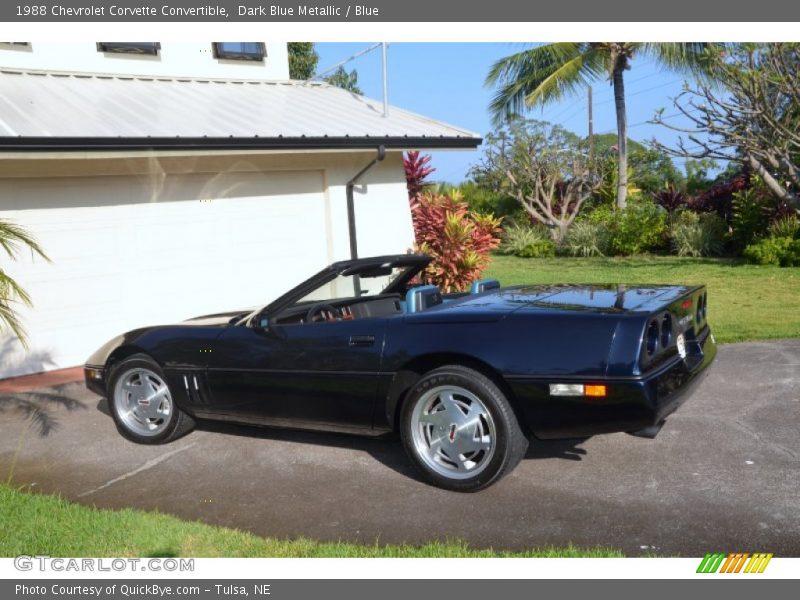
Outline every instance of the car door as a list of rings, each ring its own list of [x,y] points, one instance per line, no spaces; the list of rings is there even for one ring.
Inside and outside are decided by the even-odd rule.
[[[371,428],[386,325],[386,318],[378,317],[345,321],[272,325],[267,329],[242,324],[228,329],[221,335],[209,360],[208,379],[215,413],[276,425],[318,427],[348,430],[362,430]]]

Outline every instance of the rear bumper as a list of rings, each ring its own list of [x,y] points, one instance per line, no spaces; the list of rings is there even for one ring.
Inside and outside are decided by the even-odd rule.
[[[707,326],[696,339],[687,341],[687,358],[677,356],[642,377],[594,379],[570,378],[569,382],[591,384],[606,384],[608,392],[605,398],[573,397],[554,397],[549,395],[549,386],[554,380],[515,379],[508,382],[516,399],[518,409],[530,432],[543,439],[581,437],[603,433],[636,431],[659,424],[685,401],[708,372],[708,368],[716,357],[716,344]]]
[[[667,368],[652,375],[648,375],[646,379],[646,393],[655,410],[653,424],[658,423],[676,410],[691,394],[708,373],[708,368],[716,357],[717,346],[707,326],[698,339],[687,342],[688,356],[684,359],[680,359]]]

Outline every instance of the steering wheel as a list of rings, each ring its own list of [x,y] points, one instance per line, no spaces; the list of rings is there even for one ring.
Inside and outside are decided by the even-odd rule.
[[[312,305],[307,313],[305,321],[310,323],[317,321],[316,317],[324,310],[328,310],[333,314],[335,318],[341,318],[341,311],[330,303],[323,302]],[[328,320],[324,318],[321,320],[325,321]]]

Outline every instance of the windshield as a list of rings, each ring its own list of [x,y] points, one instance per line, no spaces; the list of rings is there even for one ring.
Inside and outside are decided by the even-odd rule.
[[[396,280],[406,274],[412,269],[416,270],[419,267],[400,266],[363,270],[358,273],[350,274],[341,274],[331,281],[326,283],[299,299],[296,303],[330,301],[347,298],[376,296],[381,294]]]

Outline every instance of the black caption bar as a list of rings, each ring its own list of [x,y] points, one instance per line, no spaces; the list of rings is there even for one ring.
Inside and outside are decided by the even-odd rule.
[[[67,21],[104,22],[208,21],[301,22],[593,22],[601,21],[642,22],[800,22],[800,3],[783,0],[760,0],[756,3],[743,0],[672,0],[668,3],[642,0],[573,0],[565,2],[518,0],[365,0],[359,3],[336,0],[325,2],[262,2],[251,0],[166,0],[56,0],[24,2],[5,0],[0,6],[0,21],[49,22]],[[724,38],[724,31],[710,31],[709,39]]]
[[[700,588],[731,600],[751,598],[756,594],[774,597],[796,591],[796,582],[791,580],[719,580],[714,582],[695,580],[482,580],[459,579],[439,580],[221,580],[122,580],[30,579],[30,580],[0,580],[0,596],[5,600],[214,600],[235,598],[239,600],[336,600],[340,599],[425,600],[433,598],[452,597],[461,600],[484,600],[488,598],[545,598],[549,597],[588,598],[644,598],[651,600],[673,600],[678,595],[686,595]]]

